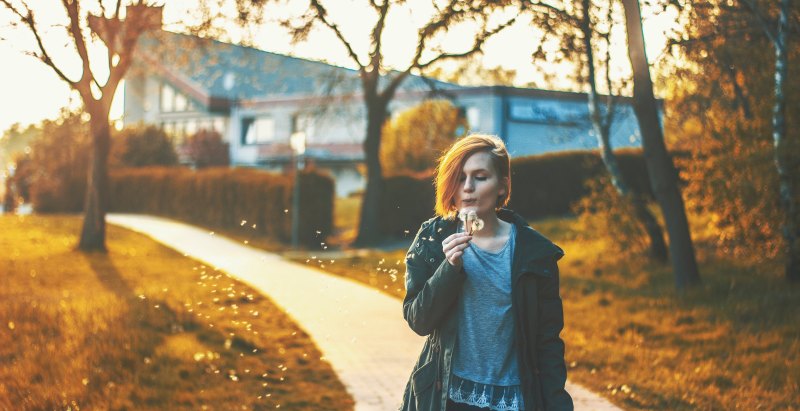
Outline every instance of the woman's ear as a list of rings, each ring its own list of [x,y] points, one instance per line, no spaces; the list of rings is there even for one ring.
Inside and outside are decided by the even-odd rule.
[[[503,196],[507,195],[508,189],[509,177],[503,177],[502,187],[500,191],[500,195]]]

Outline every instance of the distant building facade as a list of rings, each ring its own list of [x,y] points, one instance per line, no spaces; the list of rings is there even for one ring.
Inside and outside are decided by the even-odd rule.
[[[317,168],[329,170],[336,181],[336,195],[344,196],[364,188],[365,180],[359,166],[365,160],[362,146],[366,130],[366,114],[357,71],[216,41],[162,31],[157,37],[146,39],[140,46],[139,58],[126,77],[124,95],[124,124],[141,122],[159,125],[172,136],[177,147],[188,136],[202,129],[218,131],[229,145],[231,165],[281,171],[291,160],[290,135],[304,132],[307,141],[305,157],[311,159]],[[447,98],[466,116],[471,132],[494,134],[503,139],[513,157],[569,150],[592,149],[598,146],[589,119],[586,94],[499,86],[469,87],[409,75],[388,107],[394,115],[429,98]],[[622,98],[617,105],[611,129],[612,147],[640,147],[641,141],[637,123],[628,99]]]

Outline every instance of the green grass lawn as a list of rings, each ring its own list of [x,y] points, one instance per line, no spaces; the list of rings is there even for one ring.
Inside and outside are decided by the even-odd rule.
[[[243,283],[161,245],[142,235],[109,224],[107,231],[108,254],[73,252],[82,221],[78,216],[24,216],[0,215],[0,330],[0,409],[194,409],[235,409],[352,410],[354,402],[309,337],[281,309]]]

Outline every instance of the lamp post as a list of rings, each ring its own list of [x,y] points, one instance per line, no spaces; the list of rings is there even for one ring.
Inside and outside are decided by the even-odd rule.
[[[304,168],[304,161],[303,156],[305,152],[306,144],[306,134],[302,131],[294,132],[290,137],[290,146],[292,150],[293,157],[294,175],[293,200],[292,207],[292,248],[298,248],[299,244],[299,219],[300,191],[299,172]]]

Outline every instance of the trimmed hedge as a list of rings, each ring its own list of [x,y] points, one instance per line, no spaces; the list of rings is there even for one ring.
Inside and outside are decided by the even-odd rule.
[[[196,171],[183,168],[157,167],[117,169],[110,172],[110,212],[146,213],[167,216],[202,225],[223,227],[250,233],[256,232],[283,242],[291,242],[293,179],[289,177],[252,169],[214,167]],[[312,172],[303,172],[300,176],[300,211],[299,241],[306,246],[317,246],[332,232],[334,184],[332,178]]]
[[[595,178],[607,172],[597,149],[592,151],[571,151],[516,158],[512,160],[512,195],[509,207],[529,219],[570,214],[570,205],[589,193],[584,185],[587,180]],[[620,149],[615,152],[622,174],[634,192],[653,198],[648,175],[641,149]]]
[[[409,176],[396,176],[385,179],[380,204],[380,233],[394,237],[403,237],[407,235],[413,236],[422,222],[430,218],[433,214],[433,207],[435,196],[435,189],[432,178],[417,178]]]
[[[535,219],[552,216],[567,215],[571,213],[570,205],[587,194],[584,182],[606,172],[598,150],[590,151],[571,151],[516,158],[512,159],[512,195],[509,207],[528,219]],[[415,234],[421,223],[434,215],[435,190],[432,176],[417,178],[406,176],[386,178],[381,199],[381,232],[387,235],[400,237]],[[615,150],[620,167],[633,191],[653,198],[648,175],[641,149],[626,149]]]

